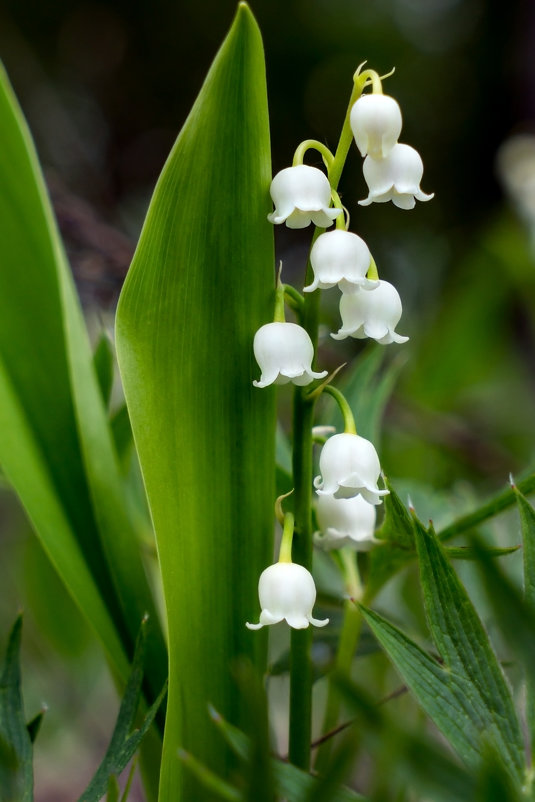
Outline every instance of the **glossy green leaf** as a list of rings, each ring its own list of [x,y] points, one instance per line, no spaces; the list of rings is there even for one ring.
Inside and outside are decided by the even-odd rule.
[[[0,275],[0,461],[7,477],[17,492],[44,547],[59,575],[103,642],[119,676],[125,680],[139,624],[146,611],[151,614],[147,677],[154,696],[166,673],[166,652],[133,529],[127,514],[117,462],[83,320],[29,133],[5,75],[0,74],[0,237],[2,241]]]
[[[257,582],[259,574],[272,560],[275,413],[273,388],[260,390],[251,385],[258,372],[252,353],[253,334],[260,325],[272,320],[274,293],[273,231],[269,223],[270,148],[263,48],[257,24],[245,3],[240,3],[237,15],[159,179],[119,303],[116,340],[119,365],[157,539],[169,626],[170,684],[160,793],[162,800],[203,799],[202,790],[175,757],[180,746],[221,777],[232,769],[216,733],[206,726],[206,704],[211,699],[234,723],[243,719],[242,703],[230,674],[231,662],[242,653],[265,665],[265,634],[248,632],[244,624],[258,616]]]
[[[0,675],[0,802],[33,802],[33,783],[32,742],[25,722],[21,687],[20,650],[22,623],[22,616],[18,616],[9,637],[6,652]]]
[[[141,626],[136,645],[130,676],[127,683],[114,730],[106,753],[97,771],[78,802],[97,802],[110,790],[110,779],[113,788],[113,777],[117,777],[126,767],[139,747],[143,738],[151,725],[158,709],[162,703],[167,689],[165,685],[153,704],[146,713],[140,725],[133,730],[141,696],[147,633],[147,624],[145,620]]]
[[[426,531],[416,519],[414,529],[419,560],[424,604],[431,634],[445,666],[438,664],[397,629],[370,611],[362,611],[367,621],[420,703],[469,766],[480,766],[482,750],[491,749],[500,757],[510,774],[518,783],[522,782],[524,769],[522,737],[508,686],[485,631],[465,590],[449,563],[435,533]]]

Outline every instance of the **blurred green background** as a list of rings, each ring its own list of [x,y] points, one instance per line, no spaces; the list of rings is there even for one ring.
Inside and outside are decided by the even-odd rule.
[[[399,331],[412,337],[407,345],[385,348],[385,360],[405,359],[394,394],[386,412],[381,453],[384,470],[421,505],[420,514],[446,520],[533,465],[535,421],[535,5],[528,0],[504,3],[488,0],[250,0],[265,42],[271,121],[274,171],[289,165],[297,143],[312,136],[335,148],[356,67],[363,61],[383,74],[397,68],[384,90],[399,99],[405,117],[402,139],[420,150],[425,166],[422,188],[436,198],[408,213],[384,204],[361,209],[356,202],[367,195],[358,150],[353,147],[341,185],[342,199],[352,214],[352,228],[368,242],[382,276],[397,285],[405,305]],[[33,132],[81,297],[92,329],[112,328],[113,312],[155,181],[233,16],[236,4],[227,0],[110,0],[97,3],[68,0],[5,0],[0,7],[0,53]],[[5,633],[18,607],[25,605],[28,714],[46,698],[51,708],[43,729],[37,788],[37,802],[70,800],[81,790],[111,729],[113,692],[95,645],[52,574],[8,489],[2,490],[0,630]],[[283,230],[277,230],[277,256],[284,261],[285,279],[301,288],[310,233]],[[332,367],[359,354],[363,344],[352,340],[335,347],[327,332],[338,328],[337,291],[331,289],[322,299],[327,323],[320,361]],[[405,588],[406,605],[417,620],[415,595]],[[67,651],[60,635],[69,627],[74,635]],[[514,523],[508,540],[517,543]]]

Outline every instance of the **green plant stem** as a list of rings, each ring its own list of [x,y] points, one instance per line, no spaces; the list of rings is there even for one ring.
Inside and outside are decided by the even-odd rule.
[[[438,536],[441,541],[446,541],[462,533],[474,528],[481,523],[491,518],[498,513],[514,505],[516,499],[514,491],[511,488],[497,495],[486,504],[473,512],[462,517],[438,532]],[[535,474],[532,474],[515,485],[525,496],[535,492]]]
[[[356,434],[357,432],[353,413],[347,401],[341,392],[336,388],[330,385],[326,385],[323,391],[333,397],[337,403],[343,416],[345,434],[346,433]]]
[[[344,602],[344,614],[342,628],[333,669],[336,674],[349,675],[352,663],[359,641],[362,624],[362,617],[355,600],[360,598],[362,590],[356,560],[356,554],[351,550],[346,548],[341,550],[338,556],[341,568],[345,576],[345,585],[348,598]],[[340,697],[333,683],[329,680],[323,726],[323,734],[333,731],[338,723],[340,708]],[[321,775],[326,773],[328,766],[333,741],[330,739],[321,744],[316,757],[315,770]]]
[[[293,560],[310,570],[312,562],[312,518],[311,514],[313,461],[312,454],[312,430],[314,415],[314,400],[306,397],[306,388],[296,387],[294,393],[293,416],[293,460],[295,528],[293,546]],[[310,628],[291,631],[289,758],[290,762],[299,767],[308,770],[310,764],[312,671],[310,656],[312,633]],[[338,145],[332,164],[328,168],[328,176],[332,188],[336,191],[353,137],[349,122],[350,109],[361,94],[366,82],[356,78],[351,96]],[[310,336],[315,351],[317,346],[320,300],[320,292],[306,293],[303,306],[302,324]],[[312,268],[308,260],[305,283],[310,284],[314,278]],[[323,230],[316,227],[311,246]]]

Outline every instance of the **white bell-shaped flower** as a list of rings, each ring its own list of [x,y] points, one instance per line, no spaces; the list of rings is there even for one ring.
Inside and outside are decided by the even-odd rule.
[[[363,164],[363,172],[369,191],[368,198],[358,202],[364,206],[369,205],[373,202],[382,203],[391,201],[398,207],[404,209],[412,209],[415,205],[415,200],[428,201],[433,198],[434,194],[427,194],[420,190],[420,184],[423,174],[423,162],[417,151],[409,145],[397,143],[384,159],[377,159],[368,154]]]
[[[350,337],[362,339],[368,337],[374,339],[380,344],[405,343],[410,338],[395,333],[395,327],[401,318],[402,310],[401,299],[395,287],[387,281],[380,280],[379,285],[373,292],[346,294],[342,295],[340,301],[340,312],[342,320],[342,326],[336,334],[330,334],[334,339],[341,340]]]
[[[352,107],[350,115],[350,123],[356,143],[363,157],[369,155],[375,159],[382,159],[388,156],[398,139],[402,128],[402,119],[400,107],[395,99],[386,95],[373,93],[361,96]]]
[[[378,281],[370,280],[365,277],[371,263],[371,255],[367,245],[358,235],[341,229],[337,229],[322,234],[318,237],[311,250],[310,259],[314,274],[314,279],[311,285],[304,288],[304,292],[312,292],[318,288],[325,289],[338,285],[343,292],[354,292],[359,288],[370,290],[378,287]]]
[[[317,168],[306,165],[298,165],[284,169],[276,174],[271,184],[270,193],[276,210],[268,216],[268,220],[275,224],[280,224],[285,222],[288,228],[297,229],[305,228],[312,222],[317,226],[324,228],[329,227],[335,218],[342,213],[341,209],[330,208],[331,198],[331,187],[328,179],[324,173]]]
[[[268,625],[272,625],[284,620],[292,627],[296,629],[305,629],[311,624],[320,627],[325,626],[330,619],[319,620],[312,617],[312,610],[316,597],[316,590],[313,578],[309,571],[301,565],[289,562],[279,562],[265,569],[260,576],[258,589],[260,604],[262,608],[258,624],[245,623],[249,629],[256,630]]]
[[[259,381],[253,381],[254,386],[262,388],[272,384],[284,384],[290,382],[303,387],[316,379],[325,377],[328,371],[316,372],[312,370],[311,365],[314,354],[313,346],[309,336],[305,329],[298,325],[290,322],[274,322],[263,325],[255,334],[253,348],[255,357],[261,370],[261,377]]]
[[[368,551],[374,544],[379,542],[374,536],[374,532],[376,520],[376,507],[368,502],[360,495],[350,498],[336,498],[331,495],[320,495],[317,500],[316,513],[320,530],[314,534],[314,543],[325,550],[337,549],[347,545],[358,551]]]
[[[318,495],[332,495],[336,498],[350,498],[360,494],[368,503],[376,505],[381,503],[381,496],[387,495],[389,491],[385,489],[379,489],[377,483],[381,470],[377,453],[372,443],[359,435],[348,433],[336,434],[325,442],[320,455],[319,466],[321,475],[314,478],[314,485]]]

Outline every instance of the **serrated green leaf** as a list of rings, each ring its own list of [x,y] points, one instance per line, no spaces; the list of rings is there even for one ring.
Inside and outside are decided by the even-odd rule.
[[[433,531],[428,532],[415,520],[415,531],[424,601],[429,627],[436,645],[446,665],[452,673],[464,678],[471,685],[470,699],[474,722],[480,720],[485,732],[486,743],[497,749],[512,776],[522,782],[524,769],[524,745],[510,690],[483,626],[466,591],[445,556],[439,541]]]
[[[485,631],[467,594],[446,558],[442,547],[432,531],[428,531],[415,519],[415,535],[419,560],[424,603],[430,630],[445,666],[440,666],[398,630],[370,611],[362,611],[366,619],[420,703],[468,765],[479,766],[483,748],[493,748],[517,783],[522,783],[524,768],[522,737],[509,689]]]
[[[140,726],[132,732],[140,700],[142,685],[147,633],[147,624],[146,619],[141,626],[138,637],[130,676],[127,683],[112,737],[104,758],[87,788],[77,802],[98,802],[109,790],[110,777],[119,775],[126,767],[139,747],[144,736],[151,725],[159,708],[165,697],[167,688],[166,683],[152,706],[147,711]]]
[[[425,710],[465,762],[472,767],[479,766],[481,755],[479,745],[481,733],[481,722],[473,720],[472,712],[466,700],[470,697],[470,687],[465,679],[447,671],[398,629],[376,613],[361,606],[363,616],[408,686]]]
[[[0,236],[2,243],[0,274],[0,462],[9,481],[16,490],[47,553],[67,588],[102,640],[119,677],[126,678],[140,618],[149,611],[153,627],[148,658],[148,682],[155,695],[166,673],[165,647],[133,530],[126,511],[118,467],[83,319],[59,237],[31,138],[4,72],[0,72]]]
[[[107,408],[109,404],[113,384],[114,372],[114,352],[110,338],[104,331],[100,335],[93,353],[93,363],[98,383],[104,404]]]
[[[33,782],[32,743],[25,721],[21,688],[20,655],[22,616],[18,616],[9,637],[6,652],[0,675],[0,802],[33,802]]]
[[[179,745],[223,777],[231,768],[217,735],[206,727],[206,704],[211,698],[234,722],[243,719],[242,703],[230,675],[230,665],[238,654],[248,655],[264,667],[266,638],[247,630],[244,623],[257,615],[257,577],[272,560],[275,414],[273,389],[259,390],[251,385],[258,371],[251,348],[255,331],[273,317],[274,264],[273,231],[267,220],[271,174],[265,71],[261,36],[247,4],[240,3],[237,15],[159,179],[120,300],[117,316],[117,356],[157,538],[169,627],[170,684],[160,791],[161,799],[196,799],[201,790],[175,758]]]

